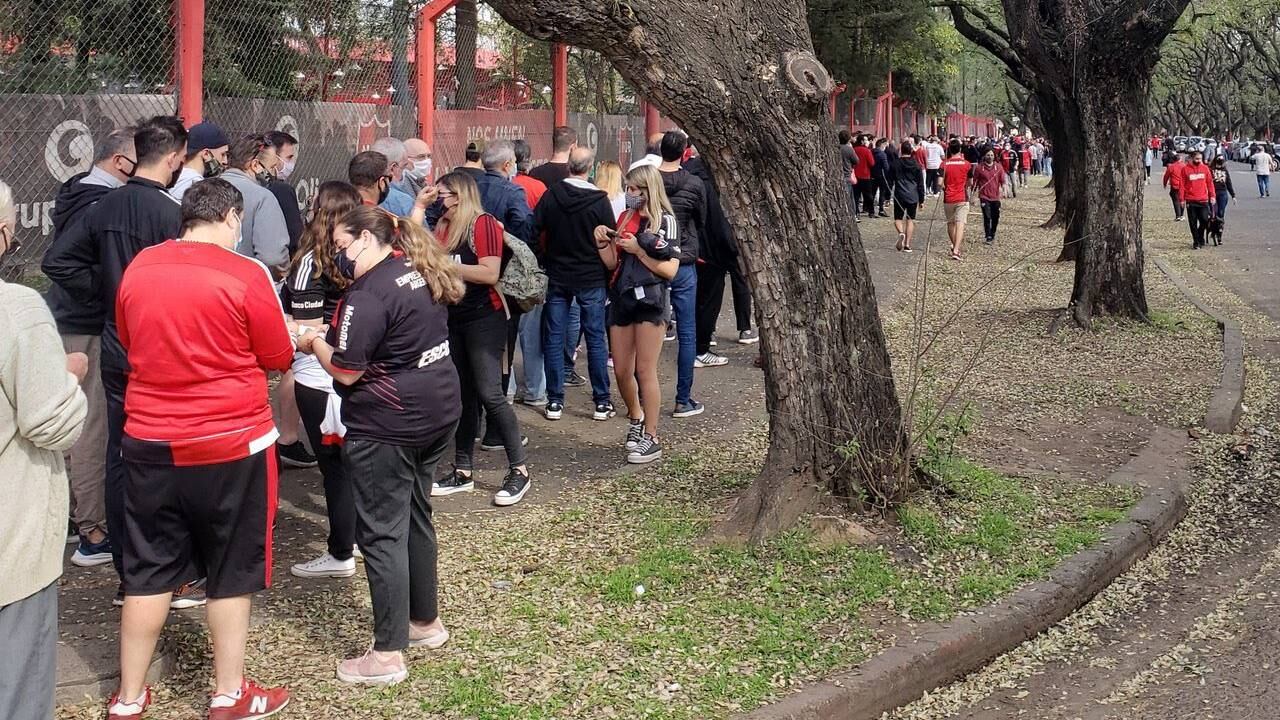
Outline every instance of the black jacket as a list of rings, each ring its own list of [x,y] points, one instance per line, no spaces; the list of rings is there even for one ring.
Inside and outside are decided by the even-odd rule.
[[[700,255],[700,246],[705,232],[708,210],[706,186],[702,180],[682,167],[674,172],[661,172],[666,193],[680,226],[680,265],[688,265],[694,263]]]
[[[708,165],[700,158],[694,157],[685,164],[685,170],[702,180],[707,194],[707,211],[704,235],[701,239],[699,254],[703,260],[727,269],[738,260],[739,249],[735,234],[724,210],[714,178]]]
[[[924,172],[912,156],[905,156],[891,162],[887,179],[893,189],[893,195],[896,202],[901,206],[918,205],[924,202],[923,190],[925,181]]]
[[[534,211],[532,229],[533,247],[547,273],[549,283],[572,289],[606,288],[608,281],[608,270],[600,258],[593,235],[597,226],[615,227],[616,221],[611,202],[604,191],[577,186],[572,179],[551,184]]]
[[[158,182],[134,177],[123,187],[109,192],[96,203],[82,223],[75,224],[59,237],[42,262],[42,269],[51,280],[60,285],[76,302],[89,303],[97,300],[104,309],[105,322],[102,335],[102,366],[121,371],[128,371],[127,356],[120,343],[115,322],[115,298],[125,269],[135,256],[144,249],[178,236],[181,223],[180,206]]]
[[[68,238],[77,231],[89,214],[88,210],[112,189],[105,186],[81,182],[88,176],[88,172],[75,175],[59,187],[51,215],[54,232],[52,244],[45,253],[46,259]],[[98,335],[102,334],[105,317],[101,301],[97,296],[86,302],[77,301],[57,282],[50,285],[45,297],[61,334]]]
[[[267,188],[277,200],[283,213],[289,238],[289,257],[292,258],[296,253],[301,236],[305,226],[295,189],[285,181],[276,179],[268,182]]]

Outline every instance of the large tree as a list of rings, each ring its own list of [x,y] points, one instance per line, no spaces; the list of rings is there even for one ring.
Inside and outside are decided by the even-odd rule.
[[[725,534],[757,539],[790,525],[827,492],[855,503],[902,501],[910,483],[901,414],[867,263],[845,193],[834,128],[826,116],[826,101],[834,82],[814,55],[803,0],[623,0],[603,3],[590,0],[491,0],[490,4],[518,29],[540,39],[568,42],[600,51],[642,94],[699,139],[701,154],[712,167],[742,246],[744,266],[751,281],[763,343],[771,442],[763,469],[721,527]]]
[[[1097,313],[1145,319],[1148,311],[1143,282],[1141,147],[1149,126],[1148,98],[1160,48],[1190,0],[1001,0],[999,8],[984,7],[979,0],[944,0],[939,3],[950,7],[957,30],[1006,64],[1011,75],[1034,94],[1054,145],[1055,168],[1065,168],[1068,174],[1055,180],[1069,203],[1066,221],[1067,240],[1075,245],[1075,279],[1070,305],[1074,321],[1086,328]]]

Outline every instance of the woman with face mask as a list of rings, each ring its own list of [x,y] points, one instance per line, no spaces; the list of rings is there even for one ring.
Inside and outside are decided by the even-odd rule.
[[[356,520],[350,480],[344,467],[339,422],[341,405],[330,376],[313,355],[298,353],[293,360],[294,395],[302,424],[322,475],[329,526],[327,552],[312,560],[291,566],[292,575],[305,578],[342,578],[354,576],[356,569],[354,553]],[[333,246],[333,235],[338,223],[345,215],[361,205],[360,197],[355,188],[342,181],[330,181],[320,185],[311,218],[302,236],[299,250],[290,267],[280,295],[286,315],[300,327],[323,328],[330,325],[344,290],[351,282],[338,271]]]
[[[661,174],[651,165],[641,165],[627,174],[624,199],[626,208],[619,219],[616,230],[603,226],[595,228],[594,237],[602,262],[611,270],[609,318],[611,347],[617,384],[626,405],[629,425],[625,443],[630,464],[644,464],[662,458],[657,429],[661,398],[657,368],[669,315],[669,284],[679,269],[679,245],[678,224],[665,191]]]
[[[307,331],[298,340],[298,350],[314,354],[342,398],[341,420],[345,427],[345,468],[354,489],[357,540],[365,557],[374,615],[374,644],[367,654],[340,662],[337,673],[340,680],[353,683],[394,684],[408,676],[402,650],[413,645],[439,649],[449,639],[437,609],[437,549],[430,502],[431,481],[456,425],[460,400],[457,374],[449,360],[448,313],[445,306],[461,300],[464,289],[456,267],[420,223],[394,217],[375,207],[359,207],[343,216],[333,230],[333,248],[338,271],[351,281],[325,338]]]
[[[493,216],[484,212],[475,181],[468,174],[455,172],[443,176],[435,186],[436,197],[442,202],[443,214],[436,226],[436,236],[454,261],[466,288],[461,300],[449,308],[449,338],[451,355],[462,386],[461,417],[456,433],[453,473],[435,482],[433,493],[436,497],[474,490],[473,459],[481,406],[484,410],[491,433],[505,447],[509,468],[500,490],[492,497],[495,505],[508,507],[521,501],[530,487],[530,477],[526,462],[525,444],[513,408],[506,401],[503,379],[503,359],[508,340],[508,314],[505,300],[495,287],[500,277],[504,253],[503,228]],[[434,200],[425,191],[415,208],[415,216]]]
[[[1225,228],[1225,215],[1228,204],[1236,199],[1230,173],[1225,156],[1219,155],[1211,162],[1211,171],[1216,194],[1216,222],[1210,222],[1210,234],[1214,245],[1221,245],[1222,235]]]

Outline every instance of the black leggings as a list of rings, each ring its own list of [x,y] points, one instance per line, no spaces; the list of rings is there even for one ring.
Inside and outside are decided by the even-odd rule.
[[[474,320],[450,323],[450,352],[459,376],[461,391],[461,416],[455,436],[455,467],[465,470],[472,470],[475,440],[479,425],[480,407],[484,409],[487,421],[505,446],[510,468],[525,464],[526,456],[514,410],[506,401],[505,389],[502,385],[504,356],[508,340],[508,323],[504,313],[496,311]]]
[[[295,383],[295,397],[304,429],[323,478],[326,507],[329,522],[328,551],[335,559],[346,561],[353,556],[356,518],[351,481],[343,464],[343,453],[340,445],[323,445],[320,426],[325,416],[329,393]]]

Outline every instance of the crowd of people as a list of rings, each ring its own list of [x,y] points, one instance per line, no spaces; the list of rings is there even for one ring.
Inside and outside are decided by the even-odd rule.
[[[0,630],[21,649],[1,685],[0,709],[16,720],[50,715],[57,590],[69,504],[76,565],[111,565],[120,582],[113,603],[121,607],[120,686],[107,703],[109,720],[140,718],[153,700],[144,680],[169,609],[205,606],[215,654],[210,719],[266,718],[289,703],[286,689],[262,687],[243,675],[252,594],[271,585],[273,532],[281,466],[319,467],[329,523],[325,553],[290,568],[298,578],[350,578],[363,559],[372,599],[373,640],[367,652],[337,664],[338,679],[388,685],[406,678],[405,649],[441,647],[450,636],[438,613],[432,499],[475,490],[475,449],[505,451],[508,470],[491,502],[504,508],[525,499],[534,479],[514,402],[536,407],[548,422],[569,414],[566,386],[590,386],[592,404],[581,413],[603,423],[616,418],[611,382],[616,382],[628,422],[617,430],[620,458],[641,465],[662,457],[661,415],[687,419],[707,410],[694,396],[695,370],[729,363],[713,350],[727,276],[732,280],[739,343],[757,343],[737,243],[708,168],[684,134],[674,130],[650,138],[647,157],[627,170],[579,145],[573,128],[555,128],[551,161],[532,168],[528,142],[499,140],[467,149],[465,164],[437,174],[426,141],[383,138],[350,159],[346,178],[323,182],[305,209],[288,180],[305,145],[283,131],[232,137],[211,121],[187,127],[176,117],[158,116],[98,139],[93,167],[60,186],[53,212],[54,238],[40,265],[52,284],[46,296],[0,282],[9,309],[2,336],[16,339],[0,372],[13,403],[13,423],[30,447],[0,455],[0,483],[32,511],[12,514],[0,531],[24,542],[0,567],[12,579],[0,596]],[[658,377],[659,356],[667,341],[676,343],[677,384],[667,409]],[[13,197],[0,182],[0,237],[7,252],[16,248]],[[585,338],[586,379],[576,373]]]
[[[1222,149],[1229,144],[1214,142],[1203,148],[1198,147],[1178,149],[1169,136],[1153,135],[1142,151],[1147,183],[1151,182],[1153,163],[1158,155],[1164,167],[1162,186],[1169,191],[1175,221],[1187,220],[1194,249],[1222,245],[1228,206],[1238,198],[1232,179],[1227,156]],[[1245,155],[1256,180],[1259,198],[1268,198],[1270,175],[1280,170],[1280,162],[1261,144],[1254,143]]]
[[[1040,138],[1024,137],[988,138],[949,136],[944,146],[936,134],[924,138],[913,134],[896,144],[886,138],[840,130],[839,135],[846,185],[855,220],[890,217],[885,205],[892,205],[892,216],[897,236],[896,251],[911,253],[919,211],[930,198],[941,196],[947,224],[951,259],[961,261],[965,228],[972,197],[977,196],[983,220],[984,243],[994,244],[999,226],[1002,199],[1017,196],[1017,187],[1027,187],[1029,175],[1052,175],[1052,147]]]

